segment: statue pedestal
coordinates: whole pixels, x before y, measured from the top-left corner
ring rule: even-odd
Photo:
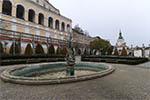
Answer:
[[[67,76],[71,76],[75,75],[75,73],[74,66],[71,66],[67,65],[67,69],[66,70]]]

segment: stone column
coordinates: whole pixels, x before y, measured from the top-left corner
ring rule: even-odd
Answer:
[[[24,14],[24,19],[28,21],[28,10],[26,8]]]
[[[44,25],[48,27],[48,18],[45,18],[47,16],[44,16],[44,21]]]
[[[35,23],[39,24],[38,23],[38,16],[39,14],[35,12]]]

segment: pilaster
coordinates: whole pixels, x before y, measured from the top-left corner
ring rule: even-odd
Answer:
[[[12,9],[12,16],[16,17],[16,7],[13,6]]]
[[[0,11],[2,14],[2,0],[0,0]]]

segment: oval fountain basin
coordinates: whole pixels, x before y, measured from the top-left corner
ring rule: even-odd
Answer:
[[[66,73],[66,64],[64,63],[53,63],[51,64],[45,64],[39,65],[25,66],[25,67],[9,69],[5,71],[1,74],[1,79],[6,82],[10,82],[14,83],[25,84],[39,85],[46,84],[52,84],[67,83],[71,82],[82,81],[96,78],[101,77],[110,73],[114,71],[114,69],[112,66],[104,64],[86,63],[81,63],[77,64],[74,66],[75,70],[75,75],[73,76],[67,76]]]

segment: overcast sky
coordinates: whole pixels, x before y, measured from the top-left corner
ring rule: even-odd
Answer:
[[[113,45],[116,44],[117,39],[119,34],[119,30],[121,29],[125,40],[126,42],[129,47],[132,43],[135,47],[137,45],[141,46],[144,43],[146,45],[150,44],[150,0],[49,0],[51,4],[52,4],[57,8],[59,9],[61,14],[73,20],[73,26],[77,24],[79,24],[83,29],[88,30],[91,36],[99,36],[110,41]]]

